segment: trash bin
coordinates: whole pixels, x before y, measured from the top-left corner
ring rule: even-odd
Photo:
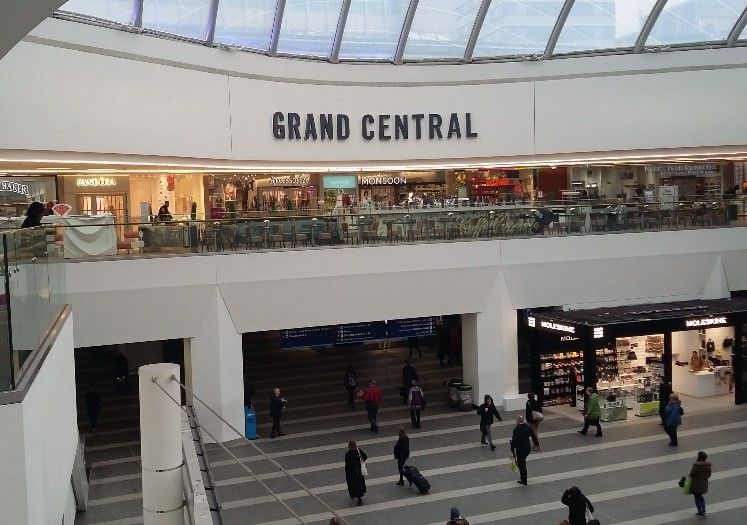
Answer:
[[[256,416],[255,412],[250,407],[244,407],[245,417],[245,434],[246,438],[251,439],[257,439],[258,437],[257,433]]]
[[[449,399],[448,403],[449,407],[458,408],[459,402],[458,392],[457,389],[460,384],[461,386],[461,380],[457,379],[449,379],[446,384],[448,388]]]
[[[458,408],[463,411],[468,411],[473,409],[472,404],[472,399],[471,395],[472,389],[471,385],[464,384],[460,384],[457,388],[458,400]]]
[[[727,220],[730,221],[736,221],[738,218],[738,205],[736,204],[728,204],[726,209],[727,213]]]

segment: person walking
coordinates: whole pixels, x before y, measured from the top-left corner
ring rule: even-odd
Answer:
[[[404,428],[400,427],[398,436],[398,440],[394,448],[394,456],[397,461],[397,465],[399,476],[399,480],[396,485],[404,486],[404,472],[403,468],[410,454],[409,443],[409,439]]]
[[[448,352],[449,340],[449,333],[447,328],[442,319],[437,327],[437,356],[439,360],[439,366],[442,368],[446,366],[444,360],[447,356]]]
[[[276,387],[271,395],[270,402],[270,412],[273,422],[271,433],[271,438],[274,438],[286,435],[281,431],[280,424],[280,419],[281,421],[283,411],[287,404],[287,401],[281,397],[280,389]]]
[[[370,431],[378,434],[378,427],[377,416],[381,401],[382,393],[380,388],[376,383],[375,379],[371,379],[369,384],[364,393],[363,397],[367,414],[370,425]]]
[[[602,432],[600,423],[601,411],[598,394],[596,393],[592,387],[587,387],[586,392],[588,397],[588,401],[585,410],[583,429],[577,432],[582,435],[586,435],[590,426],[591,425],[595,426],[597,430],[595,436],[598,437],[602,437]]]
[[[413,349],[417,350],[419,358],[422,358],[422,351],[420,347],[420,340],[417,336],[413,336],[408,338],[408,342],[409,352],[408,359],[412,359]]]
[[[417,381],[413,379],[408,395],[408,402],[410,407],[412,428],[421,428],[421,410],[425,405],[424,395],[422,389],[417,385]]]
[[[568,382],[570,389],[570,406],[575,408],[577,405],[577,394],[578,376],[578,372],[575,366],[571,365],[569,370],[568,377]]]
[[[452,507],[450,510],[450,517],[449,521],[447,521],[446,525],[469,525],[469,523],[461,514],[458,508]]]
[[[407,404],[408,395],[413,382],[418,380],[418,375],[416,370],[411,364],[408,358],[405,362],[402,372],[402,387],[400,388],[400,392],[402,399],[402,403],[403,405]]]
[[[342,386],[347,391],[348,397],[348,405],[352,411],[355,409],[355,397],[358,386],[357,374],[353,365],[348,365],[344,376]]]
[[[586,514],[587,508],[590,513],[594,513],[594,507],[585,495],[580,490],[577,486],[572,486],[564,492],[561,498],[561,502],[565,505],[569,507],[568,521],[570,525],[587,525]]]
[[[98,419],[101,409],[101,395],[96,388],[93,382],[90,382],[85,397],[85,401],[86,411],[91,431],[96,431]]]
[[[512,454],[519,469],[520,475],[520,480],[516,483],[527,485],[527,476],[526,459],[533,449],[539,451],[540,444],[537,436],[529,424],[526,423],[524,416],[519,415],[517,418],[517,423],[513,431],[510,446]],[[532,448],[532,441],[534,446]]]
[[[706,513],[704,494],[708,493],[708,481],[712,472],[712,465],[707,459],[707,454],[703,451],[698,451],[697,460],[693,465],[690,472],[690,476],[692,480],[690,491],[693,494],[697,511],[696,516],[705,517]]]
[[[669,402],[665,410],[665,421],[664,428],[670,439],[669,446],[677,447],[678,445],[677,427],[681,425],[682,421],[682,415],[684,415],[684,411],[681,406],[679,398],[676,393],[672,393],[669,398]]]
[[[477,412],[480,417],[481,444],[490,444],[491,451],[497,449],[492,440],[491,425],[496,417],[500,423],[502,419],[490,395],[484,395],[484,403],[478,407]]]
[[[542,405],[533,392],[529,392],[527,395],[528,399],[525,406],[525,420],[532,429],[535,434],[538,434],[538,428],[540,423],[544,418]]]
[[[351,440],[348,444],[348,449],[345,455],[345,467],[346,481],[349,495],[351,499],[357,499],[357,504],[362,506],[362,498],[366,491],[365,479],[362,470],[362,463],[367,460],[367,456],[362,450],[358,448],[356,442]]]
[[[672,387],[671,383],[667,382],[665,378],[661,376],[661,381],[659,387],[659,414],[661,419],[660,426],[665,426],[666,420],[666,409],[670,396],[672,393]]]

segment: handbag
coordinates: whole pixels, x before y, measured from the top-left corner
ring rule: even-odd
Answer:
[[[359,459],[360,461],[360,465],[361,475],[365,477],[366,476],[368,476],[368,472],[367,469],[366,464],[361,455],[360,450],[358,450]]]
[[[544,415],[540,412],[536,411],[531,411],[533,421],[536,422],[540,422],[544,419]]]
[[[627,360],[632,361],[633,361],[637,360],[637,356],[635,352],[631,350],[628,354],[627,356]]]
[[[599,520],[595,519],[592,512],[588,510],[588,507],[586,511],[587,525],[599,525]]]

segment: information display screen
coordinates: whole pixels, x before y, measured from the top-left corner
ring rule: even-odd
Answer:
[[[413,337],[424,337],[434,335],[436,330],[436,317],[424,317],[398,320],[366,322],[360,323],[281,330],[280,337],[281,348],[287,349],[292,348],[322,346],[330,346],[336,344],[348,344],[379,340],[388,338],[395,339]]]

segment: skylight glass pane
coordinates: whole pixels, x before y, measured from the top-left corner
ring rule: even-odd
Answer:
[[[143,27],[182,36],[198,39],[205,39],[210,0],[144,0],[143,9]]]
[[[131,24],[133,16],[134,0],[70,0],[60,7],[60,11],[65,11],[94,17],[123,24]]]
[[[531,55],[543,53],[564,3],[563,0],[493,0],[487,13],[473,53],[473,57],[489,57],[519,55]]]
[[[408,7],[409,2],[401,0],[352,0],[342,41],[340,53],[340,58],[366,58],[393,59]]]
[[[656,1],[655,0],[576,0],[565,24],[555,48],[555,54],[600,49],[622,48],[634,46],[640,32]]]
[[[341,9],[342,0],[287,0],[279,38],[278,51],[282,53],[323,57],[328,56],[331,51]]]
[[[215,41],[221,43],[232,44],[254,49],[267,50],[269,47],[272,28],[274,20],[277,0],[220,0],[218,9],[215,32]]]
[[[480,0],[420,0],[417,7],[405,49],[404,58],[411,59],[462,58],[475,21],[477,11],[480,4]]]
[[[707,42],[724,40],[747,5],[747,0],[669,0],[659,17],[647,41],[647,45],[662,45],[682,43]]]

